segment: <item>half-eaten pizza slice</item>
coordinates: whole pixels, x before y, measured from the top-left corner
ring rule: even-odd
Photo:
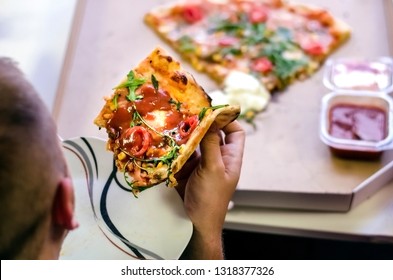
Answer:
[[[224,105],[212,107],[210,98],[190,73],[186,72],[176,60],[162,49],[157,48],[134,69],[130,71],[125,79],[117,86],[111,96],[105,98],[105,104],[94,123],[101,128],[105,128],[108,134],[107,149],[113,152],[115,161],[119,171],[123,172],[127,182],[135,194],[144,189],[165,182],[170,186],[176,186],[177,182],[174,176],[182,167],[197,147],[210,126],[215,122],[220,128],[236,119],[240,113],[239,106]]]

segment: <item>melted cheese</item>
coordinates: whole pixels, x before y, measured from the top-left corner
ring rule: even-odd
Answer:
[[[155,110],[151,112],[150,112],[148,118],[145,118],[145,121],[151,126],[155,128],[164,128],[166,124],[167,111]]]

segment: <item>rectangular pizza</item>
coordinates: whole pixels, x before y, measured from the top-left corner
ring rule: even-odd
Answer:
[[[303,79],[314,73],[325,59],[329,55],[349,37],[351,32],[349,26],[335,17],[325,9],[309,5],[293,3],[280,0],[189,0],[174,2],[154,8],[145,15],[145,22],[198,70],[206,73],[220,84],[231,71],[236,70],[253,75],[271,92],[284,89],[288,85],[298,79]]]

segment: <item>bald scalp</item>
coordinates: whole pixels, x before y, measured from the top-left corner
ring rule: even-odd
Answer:
[[[57,182],[60,175],[66,173],[66,168],[58,141],[55,124],[48,110],[31,85],[13,62],[8,59],[0,58],[0,221],[0,257],[4,259],[17,258],[34,259],[45,237],[42,233],[44,226],[49,222],[47,218],[50,212]]]

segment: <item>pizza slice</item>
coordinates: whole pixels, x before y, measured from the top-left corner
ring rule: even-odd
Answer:
[[[221,84],[231,71],[236,70],[250,74],[258,78],[266,87],[270,91],[281,90],[297,79],[303,79],[315,72],[326,58],[350,36],[350,29],[348,25],[336,18],[325,9],[303,4],[296,4],[279,0],[189,0],[175,2],[154,8],[144,16],[145,22],[198,70],[206,73]]]
[[[127,76],[114,90],[113,94],[107,98],[104,106],[94,122],[98,127],[106,129],[108,136],[107,149],[113,152],[117,168],[124,173],[127,182],[135,194],[144,189],[166,181],[168,186],[175,186],[177,182],[174,176],[182,167],[197,147],[210,126],[215,122],[222,127],[234,120],[240,113],[240,108],[236,106],[222,105],[212,107],[210,98],[197,83],[191,74],[182,69],[180,63],[162,49],[157,48],[134,69],[129,72]]]

